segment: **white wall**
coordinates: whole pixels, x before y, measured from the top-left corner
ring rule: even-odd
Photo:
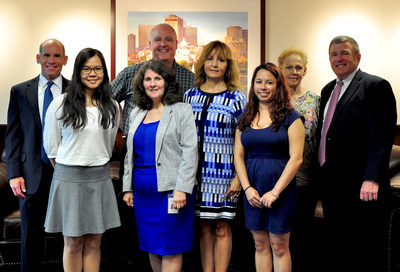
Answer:
[[[392,84],[397,100],[397,108],[400,115],[400,76],[397,75],[400,70],[398,49],[400,45],[400,0],[337,0],[333,2],[321,0],[267,0],[267,45],[266,52],[267,60],[276,63],[278,56],[283,49],[292,46],[299,46],[309,53],[308,72],[303,82],[304,86],[318,93],[326,83],[334,78],[328,59],[328,44],[335,35],[344,34],[352,36],[359,42],[362,56],[360,66],[362,70],[386,78]],[[0,0],[0,35],[2,39],[0,43],[0,124],[6,123],[10,86],[39,75],[40,68],[35,59],[39,44],[44,40],[51,37],[61,40],[65,45],[69,61],[63,73],[68,79],[71,75],[74,59],[78,52],[85,47],[94,47],[102,51],[110,69],[110,0],[70,0],[66,1],[54,0]],[[198,1],[192,1],[195,8]]]
[[[48,38],[56,38],[64,43],[69,60],[63,71],[63,75],[70,79],[75,58],[79,51],[86,47],[93,47],[99,49],[104,55],[109,68],[110,66],[110,0],[70,0],[66,1],[54,0],[0,0],[0,75],[0,124],[6,124],[10,89],[13,85],[37,76],[40,72],[40,67],[36,62],[36,56],[40,43]]]
[[[354,0],[350,1],[346,0],[327,1],[319,0],[267,0],[267,38],[267,60],[276,63],[280,52],[287,47],[296,46],[304,49],[309,55],[308,71],[303,81],[303,86],[319,93],[326,83],[335,78],[328,59],[328,49],[331,39],[336,36],[344,34],[355,38],[359,44],[361,53],[361,59],[360,68],[364,71],[387,79],[391,84],[396,97],[398,116],[400,112],[400,24],[400,0]]]

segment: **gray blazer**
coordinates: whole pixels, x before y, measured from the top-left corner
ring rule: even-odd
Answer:
[[[196,174],[198,162],[197,133],[192,107],[188,104],[178,102],[172,105],[166,105],[159,124],[156,136],[156,166],[158,189],[159,192],[172,190],[176,190],[188,193],[192,193],[196,180]],[[123,192],[133,191],[132,181],[134,166],[134,155],[133,138],[137,129],[147,114],[147,110],[142,110],[137,107],[132,110],[130,117],[130,127],[127,139],[127,152],[124,163]]]

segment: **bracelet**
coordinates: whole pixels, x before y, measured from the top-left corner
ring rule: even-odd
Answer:
[[[250,184],[248,187],[247,186],[245,190],[244,188],[244,194],[248,188],[252,187]]]
[[[277,197],[275,198],[279,199],[279,196],[278,196],[271,192],[272,196]]]

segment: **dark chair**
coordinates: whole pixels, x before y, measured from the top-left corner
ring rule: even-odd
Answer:
[[[387,257],[388,271],[391,272],[400,271],[400,228],[400,145],[394,145],[392,150],[390,162],[390,184],[391,186],[389,199],[388,204],[388,221],[387,244]]]

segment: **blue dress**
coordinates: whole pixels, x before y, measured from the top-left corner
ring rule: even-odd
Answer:
[[[246,168],[251,187],[254,187],[258,192],[260,197],[272,189],[280,177],[289,159],[289,142],[287,130],[292,123],[300,116],[295,110],[288,114],[277,131],[273,131],[271,127],[260,129],[255,129],[249,128],[241,133],[241,141],[246,153]],[[251,206],[246,198],[244,198],[245,219],[247,228],[253,230],[267,230],[272,233],[279,234],[290,232],[293,224],[296,205],[296,183],[294,178],[281,193],[278,199],[273,203],[271,208],[259,208]]]
[[[133,182],[134,204],[139,241],[141,249],[147,252],[159,255],[169,255],[182,253],[188,251],[193,248],[194,242],[194,195],[186,194],[187,199],[184,207],[180,209],[178,214],[168,214],[168,194],[172,194],[172,191],[158,192],[157,185],[157,176],[155,162],[156,135],[159,122],[145,124],[141,123],[134,136],[133,141],[135,161],[135,166],[133,176]]]

